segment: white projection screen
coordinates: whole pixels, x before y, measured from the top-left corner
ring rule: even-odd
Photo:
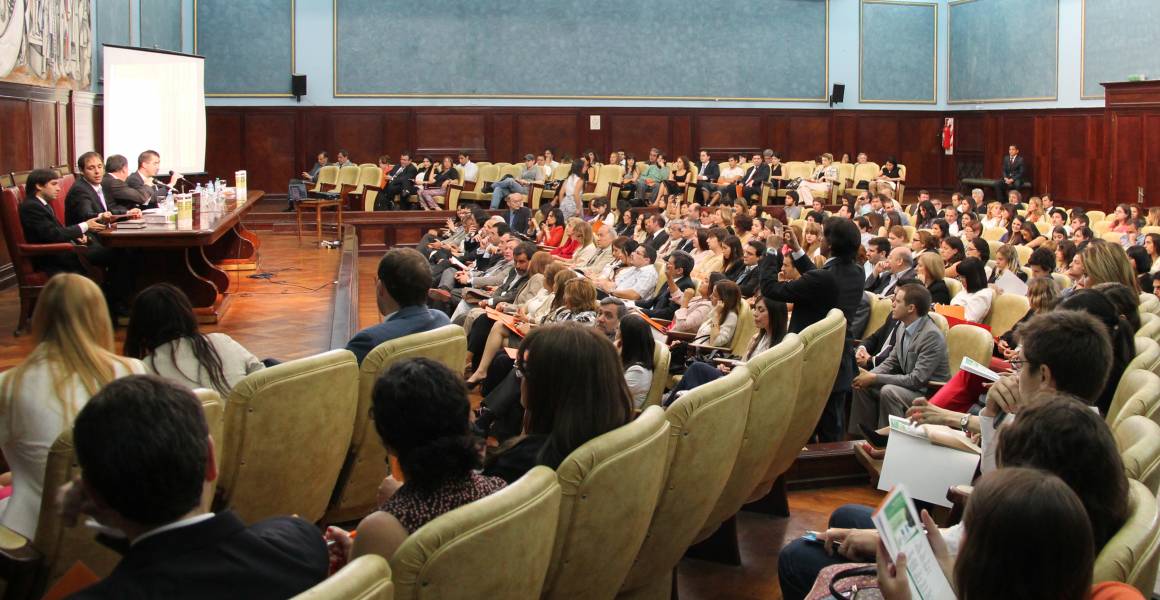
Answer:
[[[157,151],[161,158],[160,175],[172,170],[182,174],[204,172],[206,129],[204,91],[204,58],[186,54],[109,45],[103,45],[103,82],[104,156],[120,154],[128,159],[131,171],[135,170],[137,155],[148,148]]]

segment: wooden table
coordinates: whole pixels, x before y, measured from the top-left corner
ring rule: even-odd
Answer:
[[[141,230],[113,227],[98,234],[105,247],[134,249],[131,260],[137,263],[134,292],[156,283],[166,282],[181,288],[189,298],[201,323],[216,323],[224,313],[229,303],[231,283],[228,272],[257,269],[259,238],[242,224],[242,219],[264,195],[263,191],[249,190],[246,203],[227,202],[219,212],[202,214],[195,208],[193,216],[193,228],[188,230],[172,229],[164,225],[150,224]]]

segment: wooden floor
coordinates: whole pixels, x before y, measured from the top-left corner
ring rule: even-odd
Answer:
[[[334,283],[339,265],[340,250],[321,249],[305,241],[299,246],[294,235],[261,231],[262,241],[260,271],[275,274],[271,280],[251,279],[246,272],[237,273],[239,289],[223,321],[203,330],[226,332],[258,356],[293,359],[328,350]],[[742,566],[728,566],[695,559],[684,559],[678,567],[678,583],[681,599],[690,600],[729,598],[761,600],[781,599],[777,581],[777,554],[783,545],[808,530],[824,529],[830,511],[846,503],[877,504],[882,494],[866,485],[791,492],[788,498],[792,516],[786,520],[748,513],[740,514],[738,524]],[[0,292],[0,372],[18,363],[32,347],[28,335],[17,338],[11,337],[18,311],[18,298],[14,288]],[[359,316],[362,327],[378,321],[373,282],[378,257],[366,256],[359,258]],[[118,329],[118,349],[123,341],[124,329]]]

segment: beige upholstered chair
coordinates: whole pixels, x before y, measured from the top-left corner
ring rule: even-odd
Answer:
[[[804,347],[801,370],[803,374],[785,436],[773,460],[750,497],[751,501],[765,497],[772,489],[775,482],[792,464],[812,434],[820,418],[836,378],[844,351],[846,322],[843,312],[833,308],[823,319],[803,329],[799,335]]]
[[[1150,312],[1145,311],[1142,308],[1137,312],[1141,322],[1141,325],[1145,325],[1155,320],[1160,319],[1160,317]]]
[[[789,333],[780,343],[748,360],[746,367],[753,381],[753,388],[741,447],[725,488],[696,539],[700,541],[708,537],[741,509],[768,470],[784,440],[790,421],[802,376],[802,361],[804,357],[804,347],[798,335]]]
[[[1139,294],[1141,312],[1147,312],[1156,315],[1160,315],[1160,300],[1154,294],[1148,293]]]
[[[211,437],[217,450],[216,461],[220,471],[222,460],[221,452],[223,447],[224,409],[219,395],[215,390],[203,388],[193,390],[195,395],[201,403],[205,416]],[[214,495],[214,488],[207,486],[203,498],[203,506],[206,510],[210,510]]]
[[[379,555],[364,555],[357,558],[314,587],[298,595],[294,596],[292,600],[394,600],[394,586],[391,580],[391,572],[388,562]]]
[[[1142,369],[1151,371],[1160,375],[1160,345],[1149,338],[1139,337],[1134,338],[1136,355],[1126,368],[1125,371],[1133,369]]]
[[[730,346],[730,353],[734,356],[744,356],[753,337],[757,330],[752,310],[748,302],[743,301],[739,304],[737,325]]]
[[[615,198],[619,197],[620,186],[623,176],[623,168],[619,165],[603,165],[598,168],[594,191],[582,193],[581,199],[585,202],[589,202],[597,198]]]
[[[355,419],[358,384],[358,366],[353,354],[346,350],[333,351],[273,366],[248,375],[233,388],[226,404],[224,434],[218,484],[225,505],[233,508],[244,521],[253,522],[274,516],[297,515],[309,522],[317,522],[323,515],[342,466]],[[304,440],[310,440],[308,451],[288,451]]]
[[[1115,437],[1128,477],[1144,483],[1155,496],[1160,486],[1160,425],[1143,416],[1135,415],[1120,420],[1113,433]]]
[[[1141,415],[1156,421],[1160,421],[1160,377],[1153,372],[1140,369],[1132,369],[1124,372],[1117,386],[1106,416],[1107,423],[1114,430],[1120,421],[1134,415]]]
[[[1129,486],[1131,511],[1127,522],[1107,543],[1096,557],[1093,576],[1093,583],[1112,581],[1130,584],[1147,597],[1151,596],[1157,573],[1157,564],[1160,557],[1160,520],[1158,516],[1156,499],[1142,483],[1130,479]]]
[[[991,327],[991,335],[998,337],[1010,330],[1019,320],[1023,318],[1030,309],[1028,298],[1022,295],[1007,293],[995,295],[990,312],[984,320],[985,324]]]
[[[477,180],[472,189],[463,191],[459,199],[475,201],[490,200],[490,193],[483,192],[485,185],[495,183],[499,177],[499,169],[494,165],[485,165],[482,163],[478,163],[478,171]]]
[[[557,478],[561,488],[561,504],[554,548],[542,599],[607,599],[615,595],[632,565],[648,529],[664,479],[667,464],[670,426],[661,407],[654,406],[647,409],[633,422],[591,440],[572,452],[557,468]]]
[[[664,392],[665,386],[669,378],[669,374],[668,369],[670,364],[671,356],[668,346],[663,343],[657,343],[654,352],[654,366],[652,379],[648,395],[645,402],[645,407],[659,405]]]
[[[617,598],[669,599],[672,589],[672,572],[710,514],[722,492],[740,448],[753,383],[746,367],[738,367],[727,376],[692,389],[674,402],[665,413],[671,426],[668,467],[664,484],[644,542]]]
[[[944,277],[943,281],[947,285],[949,294],[952,299],[962,291],[963,289],[962,283],[955,278],[948,277]]]
[[[356,378],[357,392],[357,406],[348,448],[344,448],[345,458],[330,505],[323,519],[324,523],[339,523],[360,519],[377,509],[376,495],[378,488],[388,473],[387,454],[373,425],[371,414],[373,386],[378,377],[396,362],[407,358],[424,357],[438,361],[455,372],[460,372],[466,360],[466,338],[463,329],[456,325],[448,325],[437,329],[398,338],[379,345],[368,354],[359,367]]]
[[[32,541],[5,527],[0,526],[0,567],[7,585],[4,597],[27,598],[40,598],[47,586],[51,587],[77,562],[82,562],[100,577],[107,576],[121,559],[120,554],[97,542],[93,530],[85,526],[66,527],[58,513],[55,501],[55,491],[74,477],[78,471],[75,458],[72,432],[71,428],[62,433],[48,450],[40,512],[35,537]]]
[[[1160,343],[1160,321],[1154,321],[1141,326],[1141,328],[1135,333],[1136,337],[1146,337]]]
[[[892,304],[891,299],[883,297],[873,296],[870,302],[870,310],[868,319],[864,330],[861,334],[862,338],[869,337],[885,324],[892,310]]]
[[[960,369],[962,359],[965,355],[984,365],[989,364],[993,352],[994,340],[991,333],[984,328],[971,325],[961,324],[948,329],[946,336],[946,340],[948,351],[948,363],[950,375],[954,376]]]
[[[487,598],[519,600],[537,600],[540,596],[552,553],[560,507],[560,489],[554,471],[541,466],[533,469],[516,482],[489,496],[441,515],[414,532],[403,542],[390,560],[392,575],[398,600],[449,600]]]

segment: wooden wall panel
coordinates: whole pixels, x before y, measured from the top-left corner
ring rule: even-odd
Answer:
[[[28,112],[28,100],[8,98],[0,98],[0,132],[4,132],[0,136],[0,172],[6,172],[26,170],[33,168],[30,127],[31,123]]]
[[[784,160],[810,160],[821,154],[832,150],[830,142],[831,124],[831,118],[827,116],[809,116],[793,117],[787,116],[788,124],[789,145]]]
[[[657,147],[670,155],[679,150],[674,150],[669,117],[665,115],[649,114],[626,114],[624,115],[613,115],[603,119],[610,130],[609,140],[612,148],[624,148],[626,152],[634,153],[638,158],[647,158],[650,148]],[[681,148],[679,152],[686,152],[689,148]]]
[[[1150,114],[1145,117],[1143,129],[1144,143],[1141,148],[1143,161],[1146,166],[1144,170],[1144,184],[1146,197],[1152,199],[1151,204],[1156,204],[1160,196],[1160,168],[1154,167],[1160,160],[1160,114]],[[1137,194],[1135,190],[1130,195],[1122,198],[1116,198],[1115,202],[1136,202]]]
[[[765,141],[762,135],[762,117],[758,114],[743,114],[734,116],[713,114],[694,118],[696,150],[706,149],[719,160],[723,160],[726,153],[742,152],[747,154],[765,147]]]
[[[331,147],[336,151],[340,148],[346,148],[355,164],[368,163],[376,163],[377,158],[385,152],[382,135],[383,128],[381,115],[373,113],[335,113],[333,117],[333,135]],[[397,161],[399,151],[389,152],[393,160]]]
[[[1088,142],[1088,117],[1078,116],[1064,116],[1048,119],[1050,146],[1046,147],[1050,172],[1048,187],[1052,194],[1062,197],[1081,197],[1089,194],[1089,169],[1090,159],[1087,154]]]
[[[514,117],[516,138],[515,145],[517,154],[530,152],[538,154],[549,148],[553,148],[556,154],[560,154],[561,149],[558,145],[565,140],[575,140],[578,136],[578,127],[576,114],[572,112],[565,113],[531,114],[518,114]]]
[[[284,149],[296,147],[295,114],[289,111],[271,111],[264,113],[246,115],[243,122],[243,137],[245,144],[244,160],[240,163],[248,172],[251,189],[269,190],[273,193],[282,193],[288,180],[297,174],[294,154]],[[226,173],[231,171],[225,168]]]
[[[235,172],[243,162],[243,149],[249,146],[243,139],[243,112],[239,110],[221,111],[207,111],[206,123],[207,129],[207,138],[205,164],[206,171],[213,175]],[[250,178],[258,176],[256,170],[252,175],[247,172],[247,185],[259,190],[256,184],[249,184]],[[288,174],[285,179],[292,178]],[[266,173],[262,177],[269,177]],[[281,154],[287,154],[284,150]]]
[[[512,162],[530,150],[521,149],[514,146],[514,117],[510,113],[492,114],[488,147],[489,154],[495,157],[497,161]]]
[[[58,136],[56,130],[58,122],[56,116],[56,103],[34,101],[29,103],[29,113],[31,121],[32,149],[32,161],[34,165],[57,165],[59,160],[56,149]]]
[[[1140,153],[1143,148],[1144,116],[1137,114],[1121,115],[1114,121],[1112,135],[1117,139],[1113,154],[1110,158],[1115,166],[1113,183],[1110,189],[1110,203],[1115,204],[1126,198],[1134,198],[1143,174],[1140,164]]]
[[[407,112],[401,112],[395,111],[384,114],[382,125],[383,129],[383,139],[384,151],[396,155],[404,149],[416,151],[414,138],[411,134],[411,114]]]
[[[926,117],[908,120],[899,130],[898,142],[895,146],[899,162],[907,166],[908,187],[916,191],[920,188],[944,188],[943,165],[945,161],[943,151],[940,144],[940,136],[943,123],[941,117]],[[889,156],[888,145],[879,156]]]
[[[475,160],[491,160],[486,144],[486,120],[483,113],[449,113],[423,112],[417,114],[415,119],[416,141],[414,151],[420,154],[433,154],[456,153],[462,150],[468,150]]]
[[[872,161],[881,165],[889,155],[901,159],[898,155],[901,150],[899,143],[900,120],[895,117],[864,117],[856,120],[856,144],[852,147],[848,145],[839,146],[851,153],[851,160],[856,157],[856,152],[866,152]],[[908,139],[908,143],[915,140]]]

